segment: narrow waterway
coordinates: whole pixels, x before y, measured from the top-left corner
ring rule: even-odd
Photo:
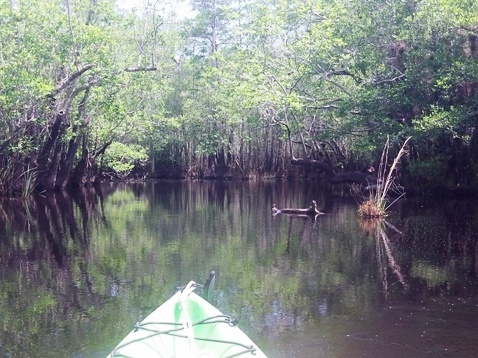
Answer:
[[[134,325],[190,280],[203,282],[212,269],[218,273],[212,301],[222,311],[237,317],[241,328],[271,357],[475,357],[478,347],[478,203],[468,201],[402,200],[394,205],[386,221],[366,221],[358,219],[355,201],[342,199],[313,182],[292,183],[262,182],[153,182],[142,184],[104,185],[101,190],[34,198],[28,201],[4,200],[0,205],[0,357],[105,357]],[[271,206],[308,207],[313,198],[325,214],[314,218],[271,214]]]

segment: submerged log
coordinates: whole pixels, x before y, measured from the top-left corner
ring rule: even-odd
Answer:
[[[304,209],[298,208],[290,208],[278,209],[275,204],[273,204],[272,211],[274,215],[280,214],[303,215],[314,215],[312,216],[324,214],[317,209],[317,205],[315,200],[313,200],[310,207]]]

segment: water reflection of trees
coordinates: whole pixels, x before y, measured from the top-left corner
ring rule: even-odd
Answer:
[[[22,353],[38,356],[43,348],[48,356],[48,342],[38,340],[56,339],[67,332],[61,332],[62,322],[71,321],[74,328],[76,318],[80,321],[89,317],[89,308],[93,302],[99,302],[98,294],[92,288],[92,279],[89,267],[91,228],[91,221],[99,220],[101,216],[98,193],[92,189],[85,189],[70,196],[64,192],[53,195],[32,197],[28,200],[7,200],[0,203],[0,225],[3,229],[0,242],[0,279],[2,286],[0,303],[3,323],[11,329],[2,333],[2,349],[7,353],[14,347],[22,347]],[[75,341],[74,333],[68,340]],[[39,335],[39,330],[44,330],[44,334]]]
[[[403,233],[389,222],[381,221],[358,221],[355,206],[339,205],[315,221],[292,217],[275,217],[277,227],[274,233],[275,246],[277,251],[273,263],[274,271],[268,272],[268,276],[272,276],[281,281],[282,287],[274,292],[269,292],[268,296],[273,298],[271,306],[272,312],[268,313],[265,321],[271,334],[277,331],[299,328],[304,322],[317,321],[333,316],[365,315],[376,304],[397,291],[406,292],[409,287],[407,267],[403,262],[402,249],[404,238]]]
[[[478,229],[478,216],[471,202],[456,201],[432,202],[422,203],[412,201],[401,207],[399,211],[400,215],[393,217],[403,229],[399,230],[388,221],[384,221],[379,224],[372,221],[364,221],[360,223],[362,229],[375,239],[378,265],[381,273],[382,283],[385,292],[397,293],[396,285],[391,286],[391,282],[398,282],[406,296],[400,295],[395,297],[411,301],[424,302],[431,297],[474,295],[478,293],[478,237],[475,233]]]
[[[118,338],[118,321],[127,330],[131,322],[140,318],[140,314],[151,310],[170,295],[175,286],[193,279],[201,282],[212,268],[219,268],[216,302],[222,311],[239,316],[242,327],[269,336],[287,330],[296,331],[306,325],[336,316],[343,317],[365,315],[379,305],[431,294],[430,285],[438,292],[449,279],[450,269],[458,276],[465,265],[470,276],[477,274],[471,258],[476,257],[476,232],[478,220],[472,219],[465,229],[455,225],[456,234],[448,230],[445,218],[432,216],[421,218],[412,212],[402,217],[393,216],[390,220],[398,229],[385,224],[367,226],[358,221],[355,205],[340,203],[327,206],[326,195],[299,189],[288,197],[287,188],[263,183],[139,183],[131,186],[108,184],[103,187],[102,196],[94,192],[35,199],[26,205],[17,201],[5,202],[0,206],[0,279],[2,283],[0,309],[7,323],[24,332],[22,336],[9,332],[0,337],[1,341],[34,347],[36,330],[47,330],[40,338],[66,342],[70,348],[76,344],[91,348],[98,345],[98,332],[89,334],[90,341],[86,343],[85,327],[97,327],[104,343],[111,336],[114,344]],[[314,221],[304,218],[270,215],[272,202],[300,204],[315,197],[326,213]],[[447,276],[431,276],[429,268],[443,268]],[[31,319],[32,327],[24,327],[24,310]],[[66,338],[66,330],[77,333]],[[104,323],[88,324],[95,319]],[[461,285],[455,284],[451,288],[460,289]]]
[[[32,329],[25,327],[22,334],[11,333],[0,338],[12,346],[23,347],[21,352],[48,346],[38,340],[56,339],[55,348],[62,342],[72,350],[75,345],[86,346],[91,350],[111,336],[118,340],[118,322],[128,325],[139,318],[139,310],[150,311],[169,295],[173,288],[191,279],[200,281],[212,267],[218,267],[221,272],[217,293],[225,298],[217,301],[224,312],[237,313],[245,326],[249,322],[259,322],[260,330],[266,317],[283,317],[278,327],[290,329],[288,312],[290,307],[308,307],[304,297],[300,292],[301,277],[282,283],[278,295],[272,275],[260,280],[262,270],[266,271],[276,263],[275,240],[270,240],[270,226],[260,224],[262,220],[273,221],[269,215],[272,202],[264,197],[277,197],[272,186],[255,184],[248,186],[218,183],[165,183],[157,184],[137,184],[125,187],[105,184],[104,189],[115,191],[104,200],[95,193],[72,197],[59,195],[35,199],[26,206],[22,204],[17,207],[2,206],[9,239],[0,254],[26,263],[9,271],[0,272],[2,282],[13,281],[11,295],[21,295],[16,307],[6,307],[7,298],[0,300],[7,312],[7,320],[20,329],[25,320],[23,310],[27,307],[37,307],[29,313],[36,328],[46,330],[44,334],[36,336]],[[106,322],[92,327],[101,327],[102,342],[91,342],[98,335],[90,334],[90,345],[81,329],[88,327],[87,320],[101,320]],[[297,202],[310,195],[305,192],[296,197]],[[313,242],[313,230],[307,225],[302,228],[310,233]],[[307,317],[304,312],[298,314],[296,308],[295,317]],[[290,242],[292,257],[295,243]],[[258,321],[253,317],[265,317]],[[271,306],[275,299],[278,304]],[[67,331],[73,332],[67,337]]]
[[[413,253],[409,265],[410,275],[413,279],[414,293],[424,298],[443,295],[476,295],[478,291],[478,268],[477,263],[478,255],[478,215],[476,209],[476,202],[463,200],[448,200],[439,202],[431,201],[422,202],[412,201],[403,203],[401,211],[404,227],[407,233],[407,245]]]

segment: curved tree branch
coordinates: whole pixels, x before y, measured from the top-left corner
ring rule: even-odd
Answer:
[[[78,78],[87,71],[95,67],[95,64],[88,64],[81,69],[75,72],[70,76],[62,81],[61,82],[53,91],[48,94],[47,93],[47,97],[52,98],[53,97],[62,91],[75,81]]]

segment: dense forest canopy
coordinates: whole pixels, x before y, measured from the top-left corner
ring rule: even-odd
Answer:
[[[326,176],[343,171],[353,171],[376,162],[388,136],[398,145],[410,135],[409,154],[403,165],[404,179],[419,188],[478,189],[478,3],[474,0],[192,0],[190,16],[182,16],[159,0],[146,1],[129,10],[118,6],[114,0],[0,0],[0,195],[27,195],[34,190],[47,191],[88,184],[102,177],[208,177],[297,176],[321,173]]]

